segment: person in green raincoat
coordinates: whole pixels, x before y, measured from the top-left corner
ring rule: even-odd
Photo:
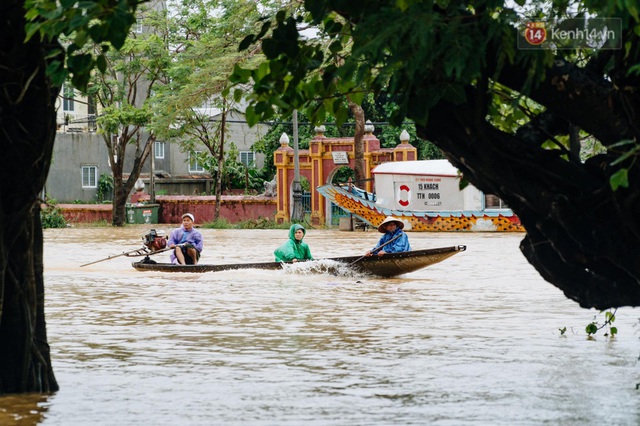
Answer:
[[[296,262],[300,260],[313,260],[309,247],[306,243],[302,241],[307,232],[301,224],[294,224],[290,227],[289,234],[289,240],[283,244],[274,251],[276,262]]]

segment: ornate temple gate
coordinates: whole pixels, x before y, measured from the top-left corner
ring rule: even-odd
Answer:
[[[327,209],[327,201],[314,188],[329,182],[338,168],[346,166],[354,169],[354,137],[340,138],[328,138],[324,136],[325,126],[315,127],[316,134],[309,143],[309,149],[298,151],[300,176],[306,177],[310,183],[311,193],[311,224],[316,225],[324,225],[326,221]],[[289,221],[293,205],[293,196],[292,185],[294,178],[294,149],[286,142],[281,142],[281,146],[274,153],[274,162],[277,169],[276,179],[277,189],[277,210],[275,218],[277,223]],[[364,146],[364,158],[366,179],[370,179],[372,175],[371,171],[378,165],[385,162],[417,160],[417,150],[409,142],[408,136],[402,137],[399,144],[394,148],[380,148],[380,141],[373,135],[374,127],[367,121],[363,140]],[[373,192],[373,180],[368,180],[362,187],[368,191]]]

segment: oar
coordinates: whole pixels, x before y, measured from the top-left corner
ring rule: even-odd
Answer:
[[[399,238],[403,233],[404,232],[400,232],[400,233],[388,241],[383,244],[379,246],[370,251],[373,252],[381,249],[392,242]],[[351,266],[368,256],[364,255],[350,263],[349,264],[348,266]]]
[[[143,248],[121,253],[121,254],[110,256],[106,258],[95,261],[81,265],[79,266],[82,267],[90,265],[112,259],[118,257],[123,256],[127,256],[133,253],[137,253],[140,255],[152,255],[173,249],[168,247],[163,249],[151,252],[143,252],[148,249],[144,246]]]

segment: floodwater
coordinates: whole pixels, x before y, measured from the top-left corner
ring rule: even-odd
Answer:
[[[600,331],[590,340],[583,328],[595,318],[602,324],[605,315],[581,308],[540,277],[519,252],[520,234],[458,233],[408,233],[413,249],[466,245],[468,250],[431,267],[395,279],[305,273],[303,265],[286,271],[243,270],[200,274],[176,274],[134,271],[130,259],[122,256],[84,267],[79,265],[141,247],[143,234],[150,229],[139,225],[116,228],[45,230],[46,314],[54,368],[61,390],[53,395],[0,396],[0,424],[5,425],[536,425],[640,425],[638,357],[640,353],[637,310],[628,307],[617,311],[618,335],[611,340]],[[273,249],[287,238],[288,230],[203,230],[206,244],[201,263],[271,262]],[[347,232],[309,229],[306,240],[316,258],[359,254],[374,246],[380,234],[374,231]]]

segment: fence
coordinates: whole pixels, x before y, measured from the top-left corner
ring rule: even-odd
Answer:
[[[340,218],[345,217],[349,217],[351,214],[338,206],[332,203],[331,206],[331,226],[338,226],[340,222]],[[301,200],[303,208],[305,215],[311,213],[311,192],[303,192]]]

